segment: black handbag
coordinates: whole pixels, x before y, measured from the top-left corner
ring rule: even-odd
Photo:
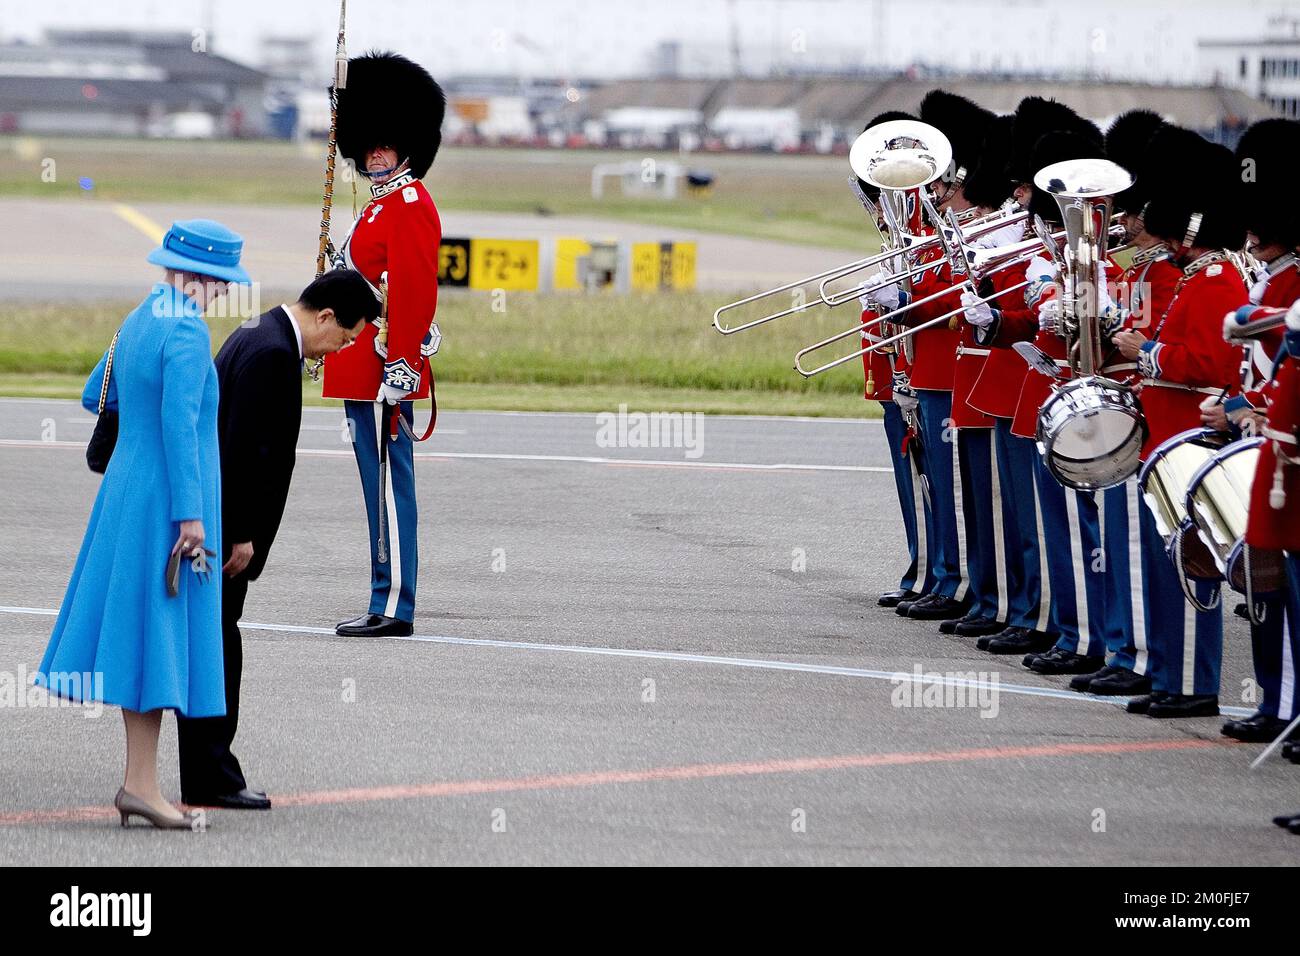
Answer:
[[[98,416],[95,427],[86,449],[86,458],[88,466],[93,472],[103,474],[107,467],[117,441],[119,424],[119,416],[117,410],[106,410],[107,395],[113,368],[115,351],[120,331],[114,335],[108,351],[98,408]]]

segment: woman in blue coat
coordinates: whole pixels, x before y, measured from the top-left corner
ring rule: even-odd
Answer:
[[[203,309],[231,283],[250,282],[239,262],[243,239],[216,222],[194,220],[174,223],[148,261],[164,266],[165,276],[124,322],[115,347],[105,406],[119,413],[119,435],[90,516],[89,523],[36,683],[73,700],[97,699],[121,707],[127,731],[126,779],[115,800],[124,827],[132,814],[163,828],[190,829],[195,821],[164,799],[158,784],[156,755],[162,710],[171,709],[191,718],[225,714],[221,617],[220,559],[210,558],[210,573],[199,574],[189,560],[210,551],[220,556],[220,473],[217,430],[218,386]],[[87,381],[81,403],[91,411],[98,410],[108,352]],[[181,553],[178,594],[170,596],[166,580],[169,558]]]

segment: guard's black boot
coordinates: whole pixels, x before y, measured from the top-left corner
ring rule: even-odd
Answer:
[[[961,617],[967,609],[963,603],[952,598],[935,595],[928,595],[910,606],[907,612],[907,618],[917,620],[943,620]]]
[[[900,602],[913,600],[920,596],[917,592],[907,589],[900,589],[883,593],[878,600],[878,606],[892,608],[897,607]]]
[[[337,625],[335,633],[341,636],[377,637],[388,636],[406,637],[413,633],[413,623],[377,614],[368,614],[359,618]]]
[[[1036,673],[1047,675],[1080,674],[1091,674],[1102,668],[1105,663],[1102,656],[1086,656],[1064,650],[1059,647],[1053,647],[1044,654],[1036,655],[1027,666]]]
[[[1147,714],[1152,706],[1157,702],[1162,701],[1171,696],[1163,691],[1152,690],[1150,693],[1132,698],[1126,705],[1126,712],[1133,714]]]
[[[1048,650],[1056,641],[1051,635],[1039,631],[1026,629],[1010,629],[1003,634],[993,637],[986,649],[992,654],[1007,655],[1033,653]]]
[[[1131,696],[1149,694],[1151,690],[1151,682],[1148,676],[1138,674],[1128,668],[1114,666],[1105,668],[1093,677],[1086,689],[1088,693],[1104,696]]]
[[[1285,730],[1289,722],[1267,715],[1256,713],[1250,717],[1226,722],[1220,730],[1223,735],[1240,741],[1254,743],[1270,743]]]
[[[1218,699],[1217,695],[1178,695],[1169,695],[1163,700],[1152,703],[1147,712],[1148,716],[1154,718],[1175,718],[1215,716],[1219,715]]]

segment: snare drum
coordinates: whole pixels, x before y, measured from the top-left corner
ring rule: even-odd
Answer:
[[[1180,571],[1191,577],[1216,580],[1222,577],[1213,556],[1195,530],[1187,511],[1188,492],[1194,478],[1230,441],[1230,435],[1210,429],[1200,428],[1181,432],[1157,446],[1140,470],[1139,487],[1165,545],[1165,549]]]
[[[1146,420],[1135,392],[1126,385],[1100,376],[1090,376],[1072,380],[1058,388],[1040,409],[1037,426],[1037,445],[1051,473],[1065,487],[1086,491],[1103,489],[1120,484],[1137,472],[1141,464],[1139,456],[1148,435]]]
[[[1233,589],[1243,594],[1266,593],[1284,588],[1285,567],[1281,552],[1256,549],[1247,552],[1244,539],[1246,530],[1251,488],[1261,447],[1267,439],[1257,437],[1232,442],[1199,467],[1189,483],[1185,499],[1185,510],[1202,541],[1207,547],[1219,571]]]

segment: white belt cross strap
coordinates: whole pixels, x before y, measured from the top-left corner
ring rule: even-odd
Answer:
[[[1263,436],[1276,442],[1283,443],[1289,445],[1297,445],[1297,436],[1277,429],[1265,424],[1260,430]]]
[[[1149,378],[1142,378],[1141,383],[1144,387],[1149,386],[1173,389],[1218,397],[1224,394],[1225,390],[1221,388],[1205,387],[1195,387],[1174,382]]]

